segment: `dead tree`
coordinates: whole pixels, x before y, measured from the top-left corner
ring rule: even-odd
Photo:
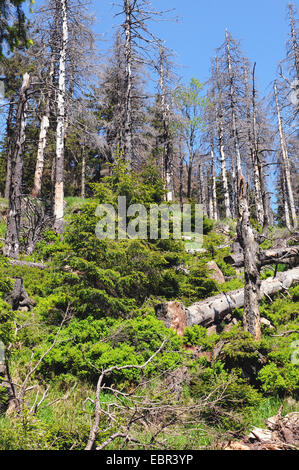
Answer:
[[[251,113],[251,107],[253,107],[255,98],[254,93],[254,86],[253,89],[253,94],[250,98],[249,84],[249,80],[247,68],[245,68],[246,97],[247,116],[248,136],[248,143],[250,158],[252,165],[253,175],[254,197],[256,209],[256,216],[259,224],[263,225],[264,217],[262,201],[261,188],[257,163],[258,153],[258,147],[256,127],[256,116],[251,114],[255,114],[255,110]],[[253,128],[255,125],[255,131]]]
[[[265,251],[261,251],[259,256],[260,260],[260,265],[265,266],[280,263],[294,265],[299,262],[299,246],[293,246],[291,247],[286,247],[274,249],[270,249]],[[225,262],[235,267],[239,268],[244,266],[244,258],[243,254],[231,254],[223,259]]]
[[[55,64],[55,55],[54,51],[52,51],[50,63],[49,77],[48,78],[47,89],[44,98],[44,111],[40,123],[40,129],[38,147],[37,156],[32,193],[32,197],[39,197],[41,193],[42,185],[42,179],[44,170],[45,160],[45,153],[47,141],[49,126],[50,128],[50,103],[52,96],[54,80]]]
[[[148,0],[123,0],[123,8],[117,15],[124,15],[124,21],[121,26],[124,36],[124,50],[126,71],[125,72],[125,103],[124,110],[123,131],[124,135],[122,152],[129,168],[138,157],[135,153],[133,136],[134,92],[135,81],[134,70],[139,64],[151,65],[152,61],[148,60],[149,50],[154,47],[159,49],[160,42],[149,29],[149,22],[157,19],[163,15],[163,12],[159,12],[154,9]]]
[[[233,173],[233,178],[236,182],[234,187],[238,187],[238,175],[240,175],[242,171],[241,162],[239,131],[237,125],[236,99],[235,80],[235,75],[233,70],[232,63],[231,48],[230,43],[232,39],[229,34],[228,30],[226,30],[226,52],[227,68],[229,84],[229,96],[230,108],[232,120],[232,130],[234,143],[236,163],[232,165]]]
[[[294,199],[294,195],[291,181],[290,168],[290,163],[289,159],[287,143],[284,131],[283,126],[278,96],[277,85],[276,80],[274,83],[274,92],[276,104],[277,117],[278,121],[280,139],[281,151],[282,155],[281,168],[282,176],[284,184],[283,183],[283,188],[285,191],[284,197],[287,202],[290,213],[292,225],[296,229],[298,225],[295,204]],[[290,226],[290,222],[287,221],[287,226]]]
[[[20,249],[20,244],[19,244],[21,220],[22,197],[23,170],[25,138],[27,105],[28,99],[28,92],[30,85],[30,75],[26,72],[23,77],[23,82],[19,94],[18,106],[17,110],[16,121],[15,144],[11,164],[11,180],[9,198],[9,204],[7,224],[7,230],[4,249],[4,255],[13,258],[18,258]]]
[[[10,101],[8,114],[7,119],[6,135],[7,139],[7,157],[6,174],[6,178],[5,191],[4,195],[6,199],[9,199],[10,192],[11,178],[11,171],[13,144],[13,125],[14,103],[14,97],[12,97]]]
[[[227,167],[225,150],[224,133],[224,116],[223,89],[220,78],[219,71],[218,63],[218,59],[216,58],[212,68],[212,101],[213,105],[212,122],[216,124],[216,132],[218,136],[218,141],[220,157],[221,169],[221,176],[224,195],[224,199],[225,217],[229,219],[232,215],[231,208],[231,203],[228,184],[227,171]]]
[[[259,203],[259,209],[261,212],[261,220],[264,234],[266,233],[270,223],[269,208],[266,184],[264,172],[264,166],[263,153],[265,149],[261,148],[258,133],[257,112],[257,108],[256,97],[257,93],[255,85],[255,76],[256,62],[253,67],[252,76],[252,124],[254,144],[253,162],[254,166],[254,170],[257,175],[258,183],[257,190],[259,193],[258,199]]]
[[[159,56],[159,63],[158,67],[160,91],[160,97],[161,101],[160,105],[161,109],[162,127],[162,134],[160,138],[162,149],[162,176],[164,181],[166,192],[165,199],[170,203],[173,199],[173,156],[172,139],[170,127],[170,121],[171,117],[169,100],[170,92],[167,86],[167,81],[170,72],[169,51],[162,45],[160,45]]]
[[[255,235],[250,223],[250,213],[248,199],[248,186],[245,182],[244,178],[240,173],[239,177],[238,204],[238,224],[237,226],[238,240],[243,249],[244,259],[244,272],[245,276],[244,299],[244,317],[243,315],[244,328],[257,340],[261,340],[261,329],[259,303],[260,301],[260,284],[261,286],[260,274],[259,246],[255,238]]]
[[[67,0],[57,0],[61,9],[61,19],[62,23],[59,65],[59,79],[57,103],[57,117],[56,140],[55,182],[54,205],[54,219],[55,217],[54,228],[58,233],[62,233],[64,228],[64,156],[65,120],[66,80],[66,67],[67,51],[69,34],[68,15]]]
[[[288,6],[289,12],[290,29],[291,31],[289,45],[289,49],[288,54],[294,65],[296,78],[299,82],[299,57],[298,34],[298,29],[296,26],[296,18],[294,17],[295,13],[294,10],[294,6],[291,2]]]
[[[209,199],[210,205],[210,217],[215,220],[218,220],[217,196],[216,189],[216,180],[215,167],[215,163],[214,144],[213,137],[211,137],[211,143],[210,147],[211,153],[211,182],[212,184],[210,190],[210,195]]]

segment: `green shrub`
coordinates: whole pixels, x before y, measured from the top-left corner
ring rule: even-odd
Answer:
[[[73,321],[61,331],[59,342],[47,356],[40,368],[40,372],[43,376],[51,378],[63,374],[69,373],[81,378],[95,381],[102,369],[114,366],[120,366],[130,364],[136,365],[144,363],[160,346],[164,338],[169,338],[165,351],[161,352],[146,369],[143,373],[155,375],[164,370],[173,368],[180,364],[182,359],[180,352],[181,340],[173,331],[166,328],[162,323],[152,316],[144,318],[136,318],[125,322],[109,318],[96,320],[91,317],[84,320]],[[124,382],[136,382],[140,377],[141,371],[133,368],[119,372],[115,371],[109,379],[115,383]],[[50,335],[48,339],[49,345],[54,335]],[[41,354],[46,346],[43,347],[37,355]]]
[[[202,414],[202,417],[211,425],[219,427],[223,430],[237,430],[244,429],[248,424],[247,414],[251,411],[253,407],[258,406],[262,399],[262,395],[250,385],[249,385],[245,379],[241,377],[240,372],[234,370],[230,372],[226,370],[224,364],[218,361],[208,367],[204,367],[200,364],[193,372],[190,387],[191,393],[193,397],[200,401],[211,393],[211,400],[215,395],[215,391],[218,390],[218,396],[222,393],[222,399],[219,399],[217,404],[211,409],[207,408]]]
[[[286,363],[283,367],[279,367],[275,362],[271,362],[268,364],[259,371],[258,378],[261,384],[263,391],[268,394],[275,395],[275,394],[287,396],[295,396],[298,400],[299,392],[299,366],[290,362]]]
[[[198,325],[194,325],[194,326],[186,328],[183,338],[183,344],[190,346],[200,346],[204,350],[212,350],[215,345],[219,339],[219,335],[215,334],[208,336],[207,334],[207,330],[205,327]]]

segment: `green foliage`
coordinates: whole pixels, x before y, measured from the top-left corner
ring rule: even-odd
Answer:
[[[143,374],[158,375],[162,370],[175,368],[181,361],[180,348],[181,340],[172,330],[166,329],[164,325],[151,315],[145,318],[136,318],[132,320],[121,321],[108,318],[97,320],[91,317],[80,321],[73,321],[61,332],[58,345],[47,355],[40,369],[40,373],[45,377],[54,378],[61,374],[69,373],[82,379],[96,380],[101,370],[113,366],[121,366],[130,364],[140,365],[147,361],[152,354],[160,347],[164,338],[168,338],[168,343],[162,353],[153,360],[143,372]],[[141,371],[133,368],[119,372],[115,371],[108,379],[114,383],[135,382],[140,378]],[[53,335],[49,335],[47,342],[53,340]]]
[[[299,302],[299,285],[296,286],[290,289],[290,293],[292,296],[293,301],[295,302]]]
[[[218,402],[216,408],[207,410],[203,415],[206,421],[211,424],[222,429],[230,429],[238,430],[243,429],[248,423],[247,414],[251,411],[253,407],[258,406],[262,399],[262,395],[247,383],[246,379],[242,378],[239,372],[235,370],[231,372],[225,370],[223,362],[217,361],[209,367],[203,367],[200,363],[194,369],[190,386],[192,395],[199,401],[209,394],[225,384],[225,390],[223,394],[223,399]]]
[[[10,305],[5,302],[1,299],[0,300],[0,342],[4,342],[2,343],[7,344],[12,340],[14,323],[13,325],[14,315]]]
[[[258,378],[262,385],[261,385],[264,392],[268,394],[274,395],[276,394],[289,396],[294,395],[298,400],[299,394],[299,366],[288,361],[283,367],[279,367],[275,362],[271,362],[261,369],[258,375]]]
[[[289,298],[283,298],[279,297],[270,304],[265,300],[262,303],[260,309],[261,315],[269,319],[274,326],[279,326],[295,320],[298,318],[299,308],[299,302],[294,302]],[[295,293],[294,300],[296,297]]]
[[[204,350],[213,350],[216,344],[219,339],[219,335],[215,334],[208,336],[207,334],[207,330],[205,327],[198,325],[194,325],[194,326],[186,328],[183,338],[183,344],[190,346],[200,346]]]
[[[249,380],[251,384],[256,384],[256,377],[258,372],[263,366],[265,364],[267,355],[271,349],[267,341],[264,339],[258,342],[239,325],[235,325],[229,332],[222,333],[221,340],[225,343],[221,352],[221,359],[225,365],[230,370],[240,370]]]
[[[3,55],[3,46],[7,45],[9,49],[9,52],[11,52],[17,47],[21,46],[22,42],[27,48],[32,42],[26,36],[26,21],[24,13],[22,9],[22,5],[26,0],[1,0],[1,27],[0,50],[0,59]],[[33,0],[30,1],[33,3]]]
[[[186,305],[204,298],[214,295],[218,293],[217,288],[217,283],[212,279],[210,279],[208,270],[206,264],[201,261],[198,264],[198,266],[191,266],[190,273],[187,277],[182,280],[180,291],[180,297]]]

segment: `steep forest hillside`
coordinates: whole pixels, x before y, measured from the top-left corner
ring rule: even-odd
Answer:
[[[210,80],[204,84],[194,77],[187,85],[178,80],[173,63],[173,54],[151,28],[151,20],[164,19],[168,14],[157,10],[146,0],[121,0],[117,16],[119,23],[111,52],[104,58],[100,56],[87,2],[68,0],[47,0],[34,11],[30,23],[21,9],[24,1],[3,1],[0,10],[0,83],[2,87],[0,148],[0,450],[299,450],[299,306],[298,157],[298,99],[299,67],[298,34],[295,5],[289,4],[288,13],[290,29],[285,59],[281,59],[268,103],[258,95],[255,65],[244,56],[241,46],[228,30],[211,63]],[[146,79],[156,80],[155,94]]]

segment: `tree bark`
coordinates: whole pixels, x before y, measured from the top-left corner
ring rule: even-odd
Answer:
[[[16,122],[15,144],[11,164],[11,180],[9,198],[9,205],[7,223],[7,230],[4,248],[3,250],[4,256],[15,258],[19,258],[19,245],[21,217],[22,193],[24,154],[26,122],[27,102],[27,94],[30,83],[30,75],[25,72],[19,95],[18,107],[17,111]]]
[[[216,119],[218,127],[219,147],[220,151],[221,171],[222,181],[224,193],[224,197],[225,215],[226,218],[231,218],[230,199],[228,187],[227,173],[226,166],[226,158],[224,149],[224,145],[223,130],[221,121],[221,117],[218,115],[218,111],[216,111],[217,114]]]
[[[62,43],[60,51],[59,72],[59,84],[57,108],[57,118],[56,141],[56,157],[55,180],[54,209],[54,219],[55,217],[54,228],[58,233],[62,233],[64,229],[64,153],[65,149],[64,145],[65,131],[65,104],[66,82],[66,61],[68,41],[69,32],[68,31],[68,21],[67,4],[66,0],[59,0],[60,2],[62,18]]]
[[[217,201],[216,184],[215,164],[215,160],[214,147],[213,142],[211,142],[211,170],[212,176],[211,174],[212,180],[212,185],[211,194],[212,204],[211,202],[212,210],[212,218],[217,221],[218,219]]]
[[[125,50],[126,72],[126,89],[125,106],[124,129],[124,156],[129,168],[131,168],[133,157],[132,114],[132,89],[133,85],[132,80],[132,15],[132,6],[130,0],[124,0],[124,5],[126,18],[124,27],[125,29]]]
[[[165,51],[161,46],[160,51],[160,86],[161,100],[162,122],[163,135],[162,136],[162,142],[163,154],[162,159],[163,177],[165,184],[166,194],[165,199],[168,203],[173,201],[173,180],[172,169],[171,146],[171,139],[169,129],[169,106],[166,99],[165,78],[164,64],[165,60]]]
[[[298,227],[293,191],[291,182],[290,169],[290,163],[289,159],[287,146],[282,122],[279,103],[278,98],[277,85],[275,80],[274,85],[274,91],[276,103],[277,115],[278,120],[280,137],[282,156],[282,170],[284,177],[286,185],[286,198],[288,202],[293,227],[296,228]]]
[[[228,32],[226,29],[226,42],[227,58],[227,62],[229,81],[229,89],[230,103],[232,119],[232,130],[233,134],[235,151],[236,163],[236,167],[234,168],[235,174],[234,176],[235,194],[237,194],[238,182],[238,176],[242,173],[241,160],[240,148],[238,127],[237,126],[237,120],[235,103],[235,99],[234,78],[232,67],[232,61],[230,49],[230,45]]]
[[[244,273],[245,277],[244,298],[244,314],[243,318],[244,328],[257,340],[261,340],[261,330],[259,304],[260,298],[260,272],[259,247],[255,239],[255,235],[250,223],[250,213],[248,199],[248,185],[246,184],[243,176],[239,173],[238,208],[238,224],[237,226],[238,240],[243,249],[244,261]]]
[[[12,153],[13,151],[13,123],[12,123],[14,107],[14,96],[10,101],[9,110],[7,120],[7,126],[6,130],[7,140],[7,167],[6,176],[5,191],[4,198],[9,199],[11,180]]]
[[[49,120],[50,118],[50,101],[52,93],[52,89],[54,76],[55,66],[55,55],[53,51],[52,53],[50,65],[48,89],[45,100],[46,98],[44,113],[41,119],[37,157],[34,179],[32,194],[33,197],[39,197],[41,193],[43,172],[44,168],[45,155],[45,151],[47,142],[47,137],[50,124]]]
[[[248,72],[246,67],[245,71],[246,91],[247,113],[248,139],[249,148],[250,154],[250,159],[252,163],[253,174],[254,197],[256,209],[256,216],[258,223],[263,226],[264,220],[264,214],[262,200],[261,187],[259,175],[259,171],[257,163],[258,151],[258,143],[256,131],[256,120],[255,97],[255,88],[253,84],[252,96],[250,98]],[[253,116],[251,116],[251,103],[252,105],[252,112]],[[254,71],[253,76],[254,78]]]
[[[82,149],[82,160],[81,179],[81,198],[84,199],[85,199],[86,181],[86,161],[85,148],[83,144]]]
[[[253,124],[254,149],[253,158],[254,169],[256,181],[256,197],[258,218],[259,218],[263,228],[263,233],[267,232],[269,224],[269,213],[265,179],[262,154],[259,148],[259,142],[257,128],[256,98],[255,79],[255,70],[256,64],[254,64],[252,75],[252,80],[253,84],[252,91]]]

